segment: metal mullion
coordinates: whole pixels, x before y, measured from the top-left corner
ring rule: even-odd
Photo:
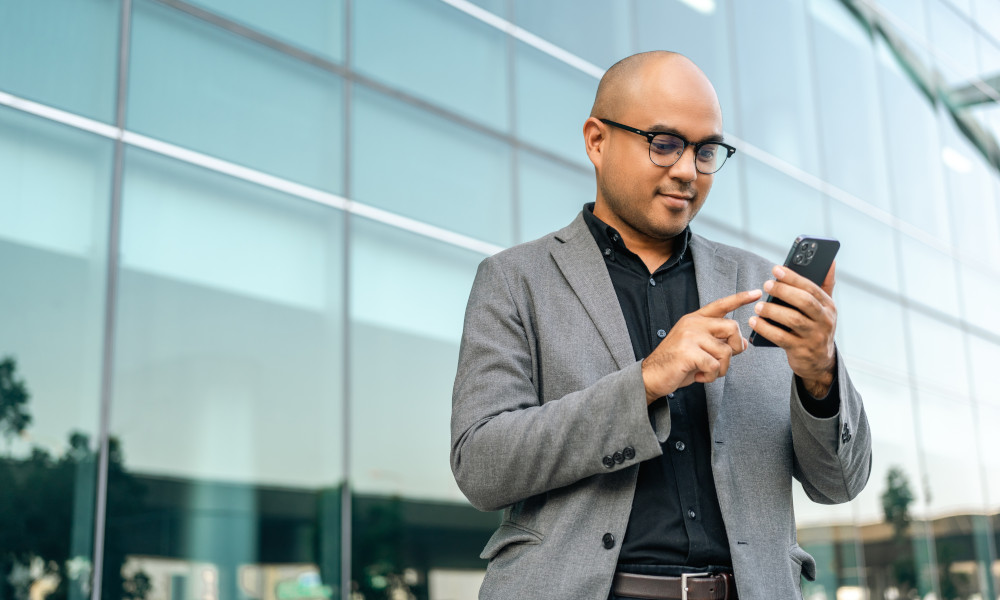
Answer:
[[[99,450],[97,459],[98,473],[94,511],[94,541],[92,561],[91,600],[100,600],[102,594],[108,484],[110,423],[116,314],[117,316],[118,280],[120,264],[121,213],[125,143],[121,134],[115,140],[107,251],[107,267],[100,395],[100,410],[98,436]],[[128,70],[130,47],[132,0],[122,0],[121,15],[115,125],[120,132],[124,131],[126,108]]]

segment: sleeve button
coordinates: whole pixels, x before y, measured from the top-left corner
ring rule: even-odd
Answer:
[[[609,455],[602,458],[602,463],[605,467],[610,469],[615,466],[615,461],[613,457]]]
[[[622,452],[615,452],[613,456],[613,458],[614,462],[620,464],[624,462],[625,458]]]
[[[623,455],[626,460],[631,460],[635,458],[635,450],[631,446],[627,446],[622,451]]]

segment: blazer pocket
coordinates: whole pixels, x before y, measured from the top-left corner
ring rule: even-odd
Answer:
[[[499,554],[502,549],[514,544],[539,545],[543,539],[542,535],[532,530],[518,525],[512,522],[508,521],[501,524],[497,531],[493,534],[481,553],[479,558],[490,560]]]
[[[790,557],[793,562],[798,565],[801,573],[807,580],[814,581],[816,573],[816,564],[814,558],[797,544],[793,544],[789,551]]]

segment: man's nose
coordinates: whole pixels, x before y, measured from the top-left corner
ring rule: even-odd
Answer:
[[[697,179],[698,174],[695,162],[695,149],[694,145],[689,145],[683,150],[681,155],[675,163],[668,168],[668,174],[673,178],[681,181],[692,182]],[[690,149],[691,155],[687,156]]]

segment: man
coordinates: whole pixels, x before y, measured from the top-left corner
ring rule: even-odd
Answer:
[[[822,287],[749,253],[691,235],[688,225],[706,200],[716,172],[732,152],[723,143],[721,110],[712,84],[690,60],[676,53],[657,52],[634,55],[614,65],[602,79],[583,135],[597,178],[597,198],[564,230],[487,258],[480,266],[469,300],[453,398],[451,466],[462,491],[481,510],[503,509],[503,520],[480,556],[490,560],[481,599],[733,598],[770,600],[801,597],[800,576],[814,578],[816,562],[798,546],[791,500],[792,477],[797,477],[812,500],[822,503],[847,502],[864,488],[870,469],[870,438],[863,406],[834,344],[833,268]],[[776,343],[778,348],[748,348],[741,323]],[[760,302],[762,288],[798,309]],[[787,332],[765,321],[765,317],[789,327]]]

